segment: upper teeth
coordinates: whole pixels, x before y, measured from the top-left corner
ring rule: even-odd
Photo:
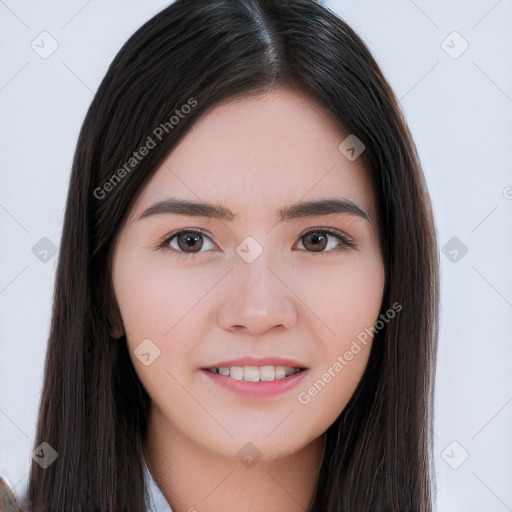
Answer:
[[[233,378],[237,380],[243,380],[252,382],[265,381],[270,381],[284,378],[300,371],[300,369],[287,366],[265,366],[261,367],[253,366],[246,366],[242,367],[235,366],[229,367],[209,368],[209,371]]]

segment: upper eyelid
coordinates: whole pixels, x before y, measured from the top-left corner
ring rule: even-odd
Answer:
[[[204,235],[208,236],[217,246],[218,244],[215,239],[209,232],[199,228],[183,228],[178,230],[174,231],[163,237],[162,242],[167,242],[171,239],[177,235],[182,232],[195,232]]]

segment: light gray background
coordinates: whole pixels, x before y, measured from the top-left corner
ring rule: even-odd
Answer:
[[[397,94],[418,147],[435,211],[441,248],[455,236],[458,240],[441,255],[442,298],[435,417],[435,460],[438,483],[437,512],[499,512],[512,510],[512,369],[512,273],[510,267],[512,248],[512,1],[332,0],[324,3],[340,14],[367,43]],[[0,297],[0,472],[20,495],[26,484],[41,387],[57,256],[44,263],[33,254],[32,247],[44,236],[59,244],[70,169],[80,126],[94,93],[115,54],[136,28],[170,3],[166,1],[79,1],[55,2],[0,0],[0,215],[1,237]],[[58,43],[58,50],[44,60],[30,46],[46,30]],[[470,47],[457,58],[453,58],[465,47],[464,39]],[[463,256],[460,243],[469,249]]]

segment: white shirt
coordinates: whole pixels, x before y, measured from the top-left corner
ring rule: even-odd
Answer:
[[[147,491],[148,491],[146,502],[147,502],[147,512],[173,512],[169,504],[161,491],[154,480],[147,466],[145,466],[146,482]]]

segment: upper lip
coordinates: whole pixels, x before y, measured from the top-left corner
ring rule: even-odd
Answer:
[[[269,356],[269,357],[258,358],[250,357],[246,357],[230,360],[221,361],[208,366],[202,367],[205,369],[209,368],[232,367],[237,366],[241,367],[246,366],[254,366],[258,367],[269,366],[287,366],[295,368],[306,369],[307,367],[293,359]]]

